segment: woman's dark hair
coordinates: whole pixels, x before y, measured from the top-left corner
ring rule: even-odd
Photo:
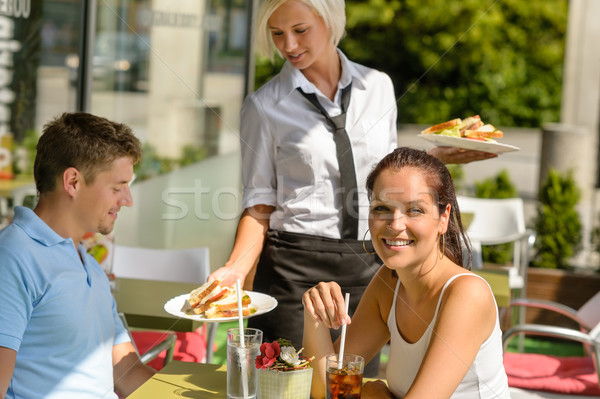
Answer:
[[[423,175],[429,187],[434,191],[437,196],[439,211],[443,213],[447,204],[451,205],[448,227],[444,240],[439,240],[440,251],[444,251],[445,255],[455,263],[469,269],[471,262],[471,252],[470,245],[463,227],[452,178],[446,166],[439,160],[424,151],[405,147],[401,147],[384,157],[375,167],[368,176],[366,184],[369,200],[371,200],[375,182],[382,171],[390,169],[398,171],[405,167],[419,170]],[[469,257],[467,265],[463,265],[463,247],[467,250]]]

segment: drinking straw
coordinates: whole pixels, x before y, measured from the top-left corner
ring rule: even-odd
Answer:
[[[237,279],[236,282],[237,303],[238,307],[238,324],[240,335],[240,341],[241,347],[245,347],[244,336],[243,314],[242,309],[242,301],[241,288],[240,279]]]
[[[242,310],[242,301],[241,286],[240,279],[236,279],[236,287],[238,310],[238,322],[240,338],[240,344],[241,348],[245,348],[244,335],[243,313]],[[245,357],[240,359],[242,379],[242,383],[244,398],[248,398],[248,388],[247,373],[246,368]]]
[[[338,369],[342,368],[344,349],[345,343],[346,327],[346,323],[344,322],[342,326],[341,337],[339,354],[338,361]],[[345,306],[346,314],[348,314],[349,306],[349,298],[350,294],[346,292],[345,297]]]

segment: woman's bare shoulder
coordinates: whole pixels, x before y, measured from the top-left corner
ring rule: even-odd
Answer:
[[[446,302],[453,299],[453,302],[457,303],[471,303],[473,307],[477,307],[483,309],[495,307],[494,297],[490,287],[486,281],[475,273],[467,272],[455,278],[449,285],[444,296]]]

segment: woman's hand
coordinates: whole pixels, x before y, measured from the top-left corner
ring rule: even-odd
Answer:
[[[246,277],[246,273],[242,270],[237,269],[233,266],[226,265],[216,270],[208,276],[208,281],[221,280],[221,285],[226,286],[231,286],[235,285],[237,279],[241,279],[240,280],[243,285]]]
[[[390,391],[385,383],[381,380],[377,380],[375,381],[368,381],[363,385],[361,394],[361,398],[368,399],[393,399],[394,397]]]
[[[336,329],[345,324],[349,324],[351,321],[345,310],[346,308],[340,286],[334,282],[325,283],[321,282],[304,293],[302,300],[305,310],[315,321],[323,323],[326,327]]]
[[[437,158],[445,164],[462,164],[498,157],[497,154],[465,149],[452,147],[434,147],[429,152],[429,154]]]

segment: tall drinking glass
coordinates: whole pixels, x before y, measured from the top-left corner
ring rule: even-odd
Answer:
[[[240,328],[230,328],[227,333],[227,399],[257,399],[258,373],[255,364],[255,359],[260,353],[260,346],[262,342],[262,331],[257,329],[245,328],[240,335]]]
[[[364,358],[358,355],[344,354],[340,361],[338,353],[326,357],[326,373],[327,399],[359,399],[361,395],[364,364]]]

